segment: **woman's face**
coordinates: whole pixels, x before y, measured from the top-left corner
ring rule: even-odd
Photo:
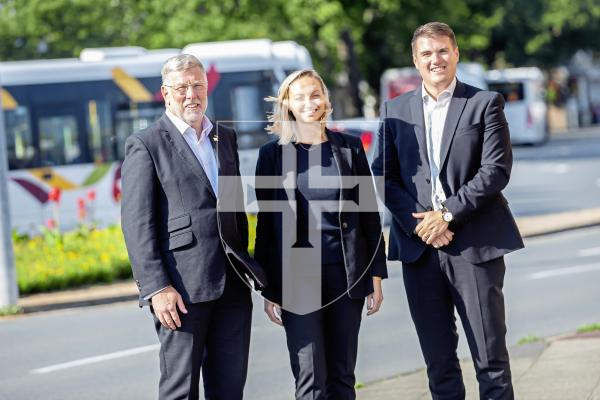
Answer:
[[[320,121],[326,111],[326,98],[320,83],[316,78],[309,76],[305,76],[298,79],[291,84],[289,88],[289,102],[288,106],[297,121],[310,122]]]

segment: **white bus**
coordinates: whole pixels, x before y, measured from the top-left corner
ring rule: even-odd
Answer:
[[[505,99],[505,112],[509,125],[511,138],[511,142],[515,144],[543,144],[548,140],[549,136],[547,117],[548,110],[545,101],[545,79],[542,71],[536,67],[522,67],[520,68],[510,68],[502,70],[492,70],[487,72],[487,79],[489,88],[502,94]]]
[[[160,69],[166,59],[181,52],[195,54],[205,65],[209,78],[209,104],[207,115],[216,121],[226,121],[238,131],[242,167],[247,173],[253,172],[257,147],[269,139],[264,130],[266,113],[271,107],[262,99],[274,94],[282,79],[291,71],[313,66],[307,49],[294,42],[277,42],[262,39],[187,45],[184,49],[147,50],[139,47],[84,49],[79,58],[9,62],[0,63],[0,75],[9,167],[8,185],[12,228],[20,232],[34,234],[48,221],[57,216],[62,230],[72,229],[81,221],[78,203],[86,203],[87,219],[103,225],[119,222],[120,168],[123,157],[125,139],[134,132],[147,126],[160,117],[165,108],[160,91],[161,82]],[[55,187],[61,190],[60,202],[53,202],[51,193]]]

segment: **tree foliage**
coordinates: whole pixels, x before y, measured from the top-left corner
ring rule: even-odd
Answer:
[[[596,0],[447,0],[442,2],[435,0],[223,0],[217,2],[202,0],[174,0],[167,2],[160,0],[0,0],[0,59],[7,60],[66,57],[78,56],[82,48],[133,45],[150,48],[181,47],[194,42],[266,37],[275,40],[294,40],[308,47],[316,66],[330,83],[338,83],[349,77],[365,79],[373,89],[378,90],[380,76],[386,68],[412,65],[410,42],[412,33],[417,26],[435,19],[450,24],[456,32],[463,60],[479,61],[489,65],[522,64],[553,65],[565,61],[579,48],[598,50],[600,46],[600,3]]]

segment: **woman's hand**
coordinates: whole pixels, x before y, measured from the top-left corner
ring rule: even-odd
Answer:
[[[373,277],[373,281],[374,291],[373,293],[367,296],[367,316],[372,315],[378,312],[380,308],[383,301],[382,282],[381,278],[377,277]]]
[[[283,326],[281,318],[281,307],[277,304],[273,303],[266,299],[264,299],[264,310],[270,320],[274,323],[278,325]]]

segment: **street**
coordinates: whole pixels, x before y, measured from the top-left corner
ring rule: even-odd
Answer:
[[[0,367],[0,399],[21,400],[37,398],[62,400],[77,399],[155,399],[158,379],[157,343],[149,313],[138,308],[135,301],[111,305],[45,313],[0,321],[0,357],[3,361]],[[508,344],[513,345],[527,335],[542,337],[570,331],[582,324],[600,321],[598,281],[600,277],[600,228],[596,227],[526,240],[527,248],[508,257],[505,292],[507,302]],[[416,337],[408,313],[402,282],[400,264],[390,263],[390,279],[384,283],[385,302],[380,313],[364,319],[361,334],[357,378],[359,382],[367,382],[423,367]],[[288,363],[283,330],[269,322],[263,314],[261,298],[254,296],[255,303],[249,374],[246,390],[246,399],[290,399],[292,391],[292,379]],[[468,353],[461,331],[460,356],[465,357]]]
[[[526,216],[577,210],[595,207],[600,207],[600,136],[596,133],[578,136],[566,134],[559,137],[553,137],[546,145],[530,147],[517,146],[513,147],[514,163],[510,182],[505,192],[515,216]]]

